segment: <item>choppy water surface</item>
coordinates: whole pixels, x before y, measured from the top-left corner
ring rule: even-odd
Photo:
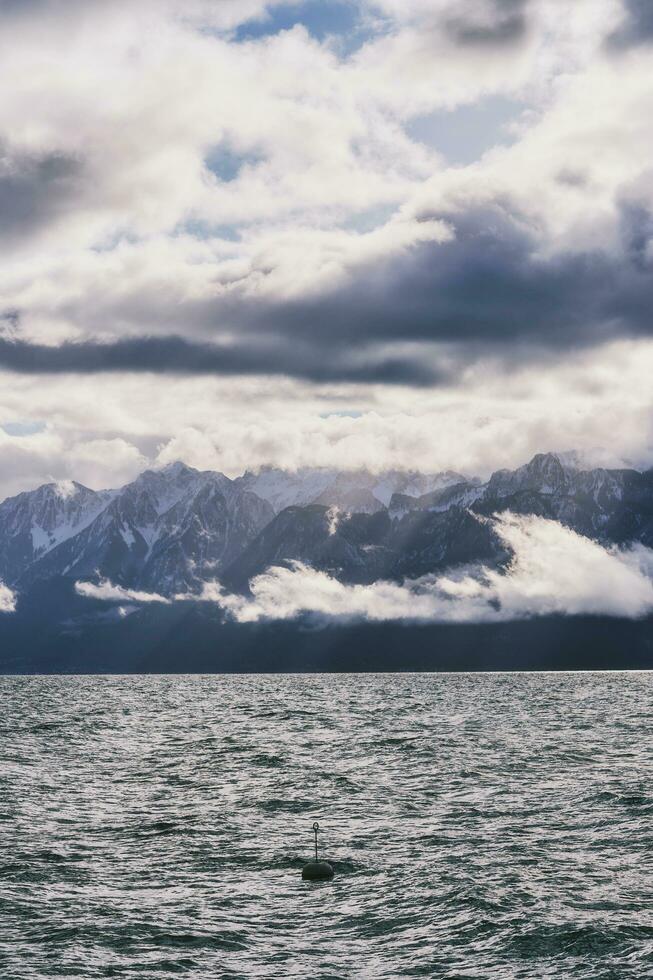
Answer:
[[[615,978],[653,977],[653,795],[650,734],[653,674],[592,674],[60,677],[0,678],[0,974],[3,979],[59,977],[268,977]],[[303,883],[299,871],[310,854],[312,820],[320,819],[326,853],[338,872],[332,883]]]

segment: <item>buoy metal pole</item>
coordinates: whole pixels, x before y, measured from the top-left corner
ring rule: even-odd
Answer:
[[[319,860],[318,855],[318,838],[319,824],[316,820],[313,824],[315,854],[315,858],[305,865],[302,871],[302,878],[308,880],[328,880],[334,876],[334,869],[328,862]]]

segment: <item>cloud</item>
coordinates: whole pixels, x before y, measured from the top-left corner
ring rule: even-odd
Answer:
[[[259,3],[191,3],[112,0],[101,4],[34,3],[1,33],[0,58],[12,82],[11,98],[0,99],[0,140],[11,135],[12,156],[23,165],[17,205],[57,217],[65,210],[65,251],[94,249],[117,239],[138,240],[159,232],[175,236],[181,223],[193,221],[201,239],[203,228],[239,222],[297,219],[298,213],[322,220],[335,210],[348,212],[401,200],[416,179],[427,175],[432,158],[408,140],[395,119],[356,97],[364,79],[343,73],[338,58],[301,28],[282,32],[256,43],[238,44],[216,24],[246,20],[274,5]],[[75,200],[63,199],[59,185],[44,182],[41,162],[61,157],[81,164]],[[241,168],[235,180],[223,181],[210,168],[215,148],[224,145],[255,164]],[[53,236],[41,247],[56,250],[62,243]],[[27,185],[36,192],[32,203]]]
[[[124,484],[146,468],[148,461],[134,444],[121,437],[102,438],[82,425],[77,431],[71,431],[65,427],[59,428],[51,423],[33,432],[21,435],[11,435],[0,428],[0,499],[54,481],[61,489],[70,486],[73,479],[85,485],[97,488]],[[0,413],[3,400],[0,395]],[[81,392],[77,396],[81,401]]]
[[[219,30],[230,30],[249,19],[262,16],[267,8],[273,7],[282,0],[192,0],[141,0],[138,7],[149,16],[167,17],[206,27],[210,25]],[[0,19],[13,20],[27,20],[35,16],[56,21],[62,21],[67,28],[85,14],[100,14],[127,17],[135,11],[130,0],[67,0],[63,4],[58,0],[4,0],[0,9]]]
[[[66,211],[67,206],[74,202],[84,182],[83,165],[79,159],[63,152],[51,151],[33,155],[21,154],[13,155],[0,146],[0,236],[12,244],[22,237],[30,235],[40,227],[53,222]]]
[[[647,468],[653,464],[653,391],[650,384],[653,342],[641,338],[555,357],[504,364],[490,354],[465,370],[455,383],[436,387],[312,384],[278,377],[273,384],[265,378],[168,375],[165,385],[155,373],[74,376],[0,373],[0,423],[34,422],[32,431],[9,432],[0,427],[0,498],[58,479],[73,479],[95,488],[123,485],[158,459],[163,464],[180,459],[200,469],[213,468],[233,477],[260,466],[385,469],[456,470],[485,477],[499,467],[515,468],[537,452],[602,449],[603,465]]]
[[[0,350],[0,360],[13,371],[85,373],[130,370],[166,373],[285,374],[314,381],[442,383],[437,351],[400,351],[406,341],[458,343],[460,358],[474,359],[477,345],[519,341],[557,348],[648,330],[651,292],[643,241],[638,265],[623,247],[611,249],[610,236],[591,236],[591,248],[556,242],[547,227],[548,212],[606,216],[590,180],[572,186],[541,170],[554,157],[557,174],[580,170],[580,162],[610,174],[612,206],[618,213],[617,184],[631,180],[641,127],[646,129],[646,76],[636,64],[621,71],[613,110],[604,99],[598,115],[578,96],[574,116],[581,131],[589,118],[620,155],[606,162],[593,144],[582,162],[565,160],[574,138],[558,117],[586,76],[614,71],[599,62],[595,40],[613,21],[581,1],[562,26],[542,0],[488,0],[382,3],[385,20],[355,55],[342,61],[300,27],[239,45],[228,32],[238,14],[238,4],[108,1],[89,5],[36,3],[6,9],[12,23],[0,52],[14,81],[12,99],[0,100],[0,133],[11,133],[0,175],[0,207],[9,233],[22,236],[25,251],[6,250],[2,295],[6,310],[20,311],[19,330]],[[476,168],[447,168],[436,152],[409,138],[410,121],[419,113],[473,103],[490,92],[514,92],[515,86],[535,104],[512,153],[488,155]],[[216,147],[226,147],[247,164],[227,181],[211,170]],[[361,214],[393,210],[369,235],[355,231]],[[504,50],[526,35],[538,38],[526,54]],[[536,86],[559,74],[564,80],[543,99]],[[243,17],[264,16],[271,4],[244,4]],[[637,125],[626,101],[638,92]],[[62,67],[62,34],[68,52]],[[616,213],[612,225],[629,221]]]
[[[609,550],[555,522],[536,517],[517,516],[507,513],[491,520],[496,532],[515,556],[506,570],[484,568],[399,584],[383,581],[367,585],[345,585],[327,574],[293,561],[289,567],[273,567],[250,582],[251,596],[227,595],[215,585],[206,586],[203,598],[216,601],[230,617],[240,623],[273,620],[291,620],[307,615],[323,621],[403,621],[409,623],[438,623],[501,622],[543,615],[602,615],[637,619],[653,612],[653,552],[640,545],[628,551]]]
[[[445,30],[455,42],[461,45],[508,45],[520,40],[525,35],[528,23],[526,13],[529,0],[494,0],[480,11],[480,16],[474,17],[473,13],[450,16],[445,22]]]
[[[55,493],[62,499],[68,499],[74,496],[77,491],[74,481],[70,480],[62,479],[55,482]]]
[[[597,615],[636,619],[653,613],[653,551],[639,544],[629,549],[606,548],[558,523],[541,517],[515,515],[508,512],[488,520],[513,556],[507,568],[498,570],[485,567],[455,570],[444,576],[432,576],[400,584],[383,580],[366,585],[345,585],[328,574],[294,560],[286,566],[273,566],[250,582],[250,595],[228,594],[218,582],[207,582],[198,595],[180,594],[173,600],[216,603],[228,616],[239,623],[297,619],[307,615],[321,623],[358,621],[373,622],[396,621],[408,623],[464,623],[503,622],[547,615]],[[78,582],[75,587],[80,595],[109,601],[168,602],[160,595],[131,591],[104,581],[99,586]]]
[[[182,454],[233,473],[264,464],[335,464],[455,466],[472,471],[517,463],[538,450],[605,445],[611,456],[651,461],[650,327],[653,190],[649,145],[652,104],[647,0],[573,0],[561,17],[559,0],[363,0],[355,46],[310,30],[310,4],[297,5],[297,25],[283,30],[286,6],[255,0],[7,0],[0,4],[0,60],[9,82],[0,93],[0,308],[2,312],[0,421],[48,420],[42,436],[0,438],[0,494],[33,486],[52,475],[102,486],[123,482],[158,455]],[[488,143],[469,166],[449,166],[434,141],[414,139],[414,122],[426,116],[460,134],[476,110],[484,121],[497,98],[518,107],[505,148]],[[639,337],[626,359],[607,338]],[[260,38],[236,29],[254,17],[266,24]],[[629,41],[619,52],[605,39],[619,29]],[[359,425],[335,420],[338,411],[360,413]]]
[[[125,602],[169,604],[170,600],[162,595],[135,590],[127,589],[104,579],[97,583],[77,581],[75,585],[76,592],[83,597],[97,600],[121,603]]]
[[[623,21],[616,30],[608,36],[607,41],[608,47],[614,50],[620,50],[653,42],[653,7],[649,0],[623,0]]]
[[[269,375],[289,375],[313,381],[369,382],[424,385],[433,384],[445,377],[445,372],[435,366],[407,357],[365,350],[365,357],[352,357],[351,352],[308,345],[284,343],[220,345],[190,341],[178,336],[162,337],[140,337],[110,342],[67,342],[54,346],[0,338],[0,366],[22,373],[37,374],[120,372],[156,372],[160,374]]]
[[[10,613],[15,611],[16,605],[16,597],[14,592],[0,581],[0,613]]]
[[[248,327],[247,317],[300,339],[310,333],[353,345],[376,342],[396,343],[410,341],[436,342],[489,344],[519,341],[539,347],[561,347],[600,342],[612,336],[650,334],[653,329],[649,312],[653,299],[651,263],[645,256],[651,240],[651,223],[641,221],[642,209],[625,209],[621,219],[629,250],[612,254],[602,248],[542,255],[541,242],[517,213],[497,204],[482,210],[424,215],[428,219],[448,220],[456,233],[450,242],[418,244],[403,254],[377,258],[331,290],[287,302],[243,303],[241,316]],[[634,232],[639,236],[636,255],[632,246]]]
[[[546,251],[528,216],[509,202],[496,200],[483,207],[450,207],[433,213],[423,210],[417,219],[430,227],[423,240],[409,237],[407,245],[390,233],[374,248],[367,242],[356,257],[346,249],[336,258],[333,242],[303,241],[307,253],[315,246],[314,261],[305,254],[300,265],[294,267],[296,280],[307,266],[306,281],[289,285],[286,280],[302,239],[276,255],[277,268],[266,285],[251,272],[213,297],[168,297],[176,303],[161,310],[157,284],[150,283],[126,304],[124,294],[106,306],[87,299],[74,316],[89,325],[94,316],[104,339],[80,339],[55,345],[31,342],[22,335],[22,318],[13,312],[13,335],[0,339],[0,364],[14,371],[29,373],[156,372],[163,374],[284,375],[316,382],[357,382],[424,385],[448,382],[452,374],[490,348],[509,360],[529,346],[534,359],[543,351],[594,345],[619,336],[651,335],[653,219],[648,204],[632,196],[621,201],[618,218],[619,246]],[[158,332],[170,326],[171,310],[185,334],[107,337],[105,327],[118,319],[132,331],[138,329],[138,315]],[[447,344],[456,361],[448,369],[437,345]],[[329,275],[323,262],[317,283],[313,274],[331,246]]]

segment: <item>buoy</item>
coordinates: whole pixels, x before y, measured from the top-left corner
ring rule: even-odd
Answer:
[[[302,871],[302,878],[306,880],[324,880],[331,879],[334,875],[334,870],[330,863],[318,860],[318,846],[317,837],[319,829],[319,823],[314,821],[313,828],[315,839],[315,858],[305,865]]]

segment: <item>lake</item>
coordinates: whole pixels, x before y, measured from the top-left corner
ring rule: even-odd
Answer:
[[[6,980],[56,977],[189,978],[493,978],[639,978],[653,975],[653,756],[650,733],[653,704],[653,672],[396,674],[0,677],[0,975]],[[302,882],[301,866],[312,855],[312,821],[320,821],[321,854],[335,865],[333,882]]]

